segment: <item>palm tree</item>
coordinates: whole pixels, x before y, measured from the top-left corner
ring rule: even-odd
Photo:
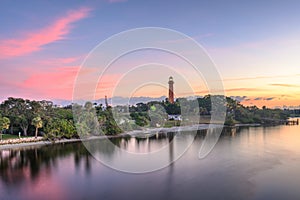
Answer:
[[[41,118],[41,117],[38,116],[32,119],[32,125],[35,126],[36,130],[35,131],[35,138],[37,138],[38,130],[40,128],[43,126],[43,122]]]

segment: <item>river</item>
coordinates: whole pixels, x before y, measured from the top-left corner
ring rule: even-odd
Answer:
[[[45,199],[115,199],[130,200],[141,199],[145,200],[164,199],[252,199],[258,200],[267,199],[275,200],[279,199],[292,200],[300,199],[300,126],[276,126],[272,127],[244,127],[224,130],[218,142],[210,154],[202,160],[197,157],[206,132],[201,130],[197,135],[193,143],[183,156],[169,166],[154,172],[135,174],[121,172],[110,168],[93,158],[81,142],[32,147],[24,149],[1,150],[0,155],[1,160],[0,167],[0,199],[26,200]],[[152,151],[171,141],[172,134],[146,140],[131,138],[112,138],[111,141],[117,145],[129,151],[139,151],[143,152]],[[101,152],[112,159],[116,159],[119,155],[112,149]],[[176,145],[170,151],[176,151]],[[170,156],[174,155],[170,152]]]

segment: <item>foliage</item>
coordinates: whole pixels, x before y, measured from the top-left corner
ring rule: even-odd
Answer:
[[[249,124],[253,123],[266,124],[266,125],[271,124],[280,124],[282,120],[287,120],[289,116],[289,115],[284,112],[283,110],[277,109],[269,109],[265,107],[262,108],[264,109],[259,109],[258,107],[254,106],[245,107],[237,101],[228,97],[226,98],[227,102],[227,111],[226,124],[231,125],[236,123]]]
[[[0,114],[0,135],[1,135],[0,139],[2,140],[2,132],[7,129],[9,128],[10,122],[9,118],[5,117],[2,117]]]
[[[99,133],[99,125],[98,118],[96,114],[96,110],[91,102],[86,102],[84,106],[76,105],[76,113],[77,111],[76,118],[77,116],[76,123],[75,127],[76,126],[78,133],[81,137],[84,137],[92,134],[93,135],[98,135]]]
[[[226,105],[226,114],[225,125],[233,125],[238,123],[247,124],[257,123],[264,124],[279,124],[282,120],[286,120],[289,116],[288,112],[278,109],[271,109],[264,107],[260,110],[257,106],[246,107],[239,102],[229,97],[205,95],[203,98],[198,98],[195,100],[188,100],[184,98],[178,98],[174,104],[172,104],[167,101],[158,102],[140,103],[135,106],[131,106],[129,110],[131,118],[135,120],[136,124],[140,126],[145,126],[154,125],[154,120],[151,125],[151,120],[149,114],[149,110],[152,114],[152,118],[158,117],[153,110],[151,111],[151,106],[155,104],[156,105],[160,105],[164,107],[166,113],[170,115],[174,114],[178,115],[183,111],[191,113],[197,113],[201,116],[205,115],[210,116],[212,109],[212,98],[214,98],[215,107],[220,106]]]
[[[65,138],[69,139],[74,137],[78,137],[77,132],[76,134],[76,129],[74,125],[73,121],[65,119],[57,119],[57,118],[49,121],[44,129],[47,134],[45,134],[45,137],[49,139],[60,139]]]
[[[153,108],[148,111],[148,112],[150,120],[150,126],[153,127],[163,127],[167,118],[168,117],[166,112],[164,108],[164,107],[159,104],[154,104],[149,108]]]
[[[10,131],[12,135],[15,132],[19,132],[19,128],[20,129],[22,130],[24,135],[26,136],[31,124],[32,119],[36,116],[40,116],[44,120],[48,120],[52,117],[51,112],[52,114],[53,103],[49,101],[31,101],[26,99],[9,97],[8,99],[3,102],[0,106],[1,111],[3,115],[9,118],[11,122],[11,129]],[[15,130],[14,127],[18,127]]]
[[[261,109],[255,106],[250,106],[246,107],[239,102],[229,97],[226,97],[226,102],[223,102],[224,96],[215,96],[208,95],[194,99],[178,98],[173,104],[168,101],[153,101],[146,103],[139,103],[135,105],[128,106],[120,106],[104,108],[102,104],[98,104],[87,102],[83,105],[74,104],[63,107],[56,106],[50,101],[35,101],[19,98],[14,98],[10,97],[0,104],[0,127],[2,131],[10,129],[9,133],[17,135],[18,132],[22,131],[23,135],[37,135],[38,129],[45,137],[54,139],[79,137],[80,136],[100,135],[104,134],[109,135],[114,135],[126,131],[143,127],[172,126],[181,124],[176,122],[171,122],[167,119],[168,115],[180,115],[186,112],[195,114],[195,118],[210,117],[212,110],[212,100],[219,105],[226,105],[226,116],[225,125],[233,125],[239,123],[247,124],[248,123],[273,124],[277,124],[288,118],[291,112],[279,109],[270,109],[265,106]]]
[[[0,129],[1,131],[4,130],[8,129],[10,124],[10,122],[9,118],[0,116]]]
[[[130,116],[134,121],[135,119],[135,123],[139,126],[143,127],[148,125],[150,120],[147,112],[132,112],[131,114],[130,112]]]
[[[35,138],[37,138],[38,130],[40,128],[42,128],[43,124],[43,122],[40,116],[38,116],[32,119],[32,123],[31,123],[34,127],[35,125],[36,130],[35,131]]]
[[[112,108],[110,107],[108,107],[103,114],[104,114],[105,120],[104,125],[104,129],[102,129],[105,134],[108,135],[114,135],[122,132],[122,129],[119,127],[114,119],[112,111]]]

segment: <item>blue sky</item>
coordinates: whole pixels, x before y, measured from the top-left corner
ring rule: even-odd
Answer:
[[[193,38],[201,44],[207,51],[216,64],[224,80],[224,85],[229,95],[249,97],[246,103],[269,104],[273,106],[286,104],[299,105],[299,86],[300,62],[298,56],[300,52],[300,21],[300,1],[173,1],[109,0],[101,1],[13,1],[2,0],[0,8],[0,22],[1,26],[0,43],[0,64],[3,71],[1,77],[1,100],[11,96],[39,99],[70,99],[72,95],[72,82],[76,73],[76,67],[80,66],[86,54],[98,44],[112,35],[129,29],[150,26],[168,28],[181,32]],[[259,97],[265,99],[274,97],[272,103],[268,101],[254,102]],[[48,74],[48,80],[41,78],[35,81],[30,80],[36,77],[44,77]],[[25,43],[15,49],[14,42]],[[63,23],[62,27],[54,28],[58,23]],[[66,76],[65,81],[58,80]],[[45,35],[44,39],[40,35]]]

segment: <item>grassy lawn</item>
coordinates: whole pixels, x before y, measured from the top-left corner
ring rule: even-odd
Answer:
[[[3,140],[14,139],[18,139],[19,138],[18,135],[7,134],[3,134],[2,137]],[[31,136],[21,136],[21,138],[29,137]]]
[[[173,120],[169,120],[165,122],[164,127],[167,128],[168,128],[176,126],[180,126],[180,121]]]

